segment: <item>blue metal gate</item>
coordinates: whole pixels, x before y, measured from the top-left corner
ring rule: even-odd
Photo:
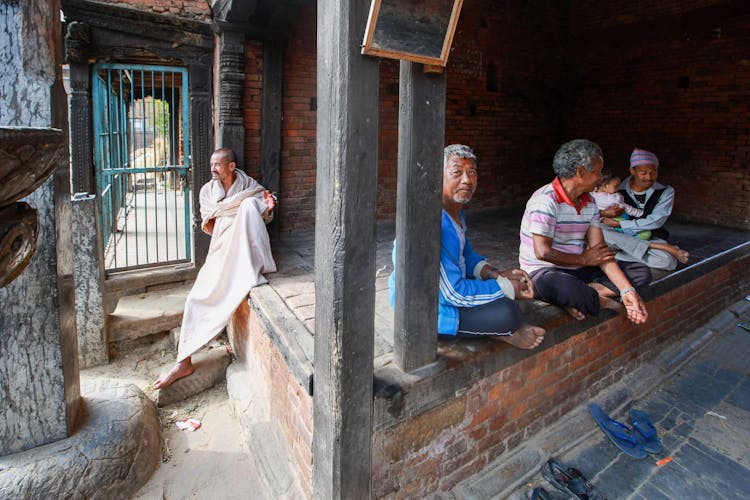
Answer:
[[[94,143],[97,191],[104,248],[105,269],[110,272],[191,261],[190,193],[189,180],[190,159],[189,139],[188,76],[185,68],[163,66],[101,63],[93,66]]]

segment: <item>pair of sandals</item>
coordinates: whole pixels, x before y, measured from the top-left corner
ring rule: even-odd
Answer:
[[[565,493],[570,497],[576,498],[582,500],[601,500],[603,497],[595,490],[593,486],[578,469],[566,466],[554,459],[549,459],[542,469],[542,476],[557,489]],[[554,498],[547,490],[542,487],[536,487],[531,493],[530,500],[553,500]]]
[[[646,458],[649,453],[660,453],[663,447],[655,428],[647,414],[641,410],[632,409],[628,412],[633,428],[611,418],[600,406],[592,402],[589,406],[589,411],[600,428],[613,444],[629,456],[640,459]]]

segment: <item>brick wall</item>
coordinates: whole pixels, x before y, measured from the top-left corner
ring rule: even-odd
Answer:
[[[516,204],[525,201],[531,191],[548,180],[550,159],[556,145],[562,124],[557,105],[562,98],[561,90],[554,85],[554,78],[561,56],[561,23],[567,22],[567,11],[545,7],[547,1],[515,2],[498,6],[490,0],[464,5],[448,66],[446,142],[463,142],[474,146],[480,158],[480,185],[475,206],[485,207]],[[295,21],[285,50],[281,169],[281,230],[311,227],[314,221],[315,182],[316,12],[313,5],[304,10]],[[398,61],[382,60],[380,67],[380,80],[378,218],[395,217],[398,120]],[[245,100],[245,127],[257,130],[260,103]],[[262,59],[262,46],[248,41],[248,52],[252,52],[252,61]],[[254,86],[257,75],[247,70],[246,87]],[[255,150],[247,143],[246,157],[252,157]],[[550,45],[558,49],[547,50]]]
[[[628,156],[634,145],[656,152],[661,162],[660,179],[674,186],[677,191],[674,214],[688,220],[746,229],[750,228],[750,5],[746,2],[702,2],[710,6],[665,17],[679,3],[694,6],[700,2],[667,2],[658,9],[661,18],[628,22],[602,30],[597,23],[600,16],[614,18],[612,9],[618,6],[626,18],[650,13],[651,2],[604,2],[599,9],[584,2],[573,2],[575,13],[583,3],[590,9],[585,33],[573,38],[570,53],[576,68],[571,86],[574,101],[567,128],[569,135],[586,136],[601,143],[605,153],[605,166],[626,176]]]
[[[552,178],[551,159],[560,143],[575,137],[587,137],[603,145],[607,166],[625,176],[629,152],[635,145],[653,150],[662,159],[662,180],[674,185],[678,192],[674,215],[690,220],[742,228],[750,227],[750,38],[750,4],[740,1],[698,0],[662,3],[582,0],[571,2],[569,10],[564,2],[480,0],[464,4],[447,69],[447,104],[446,143],[461,142],[473,145],[479,157],[480,181],[473,208],[506,206],[524,203],[532,191]],[[314,222],[316,98],[315,5],[307,7],[294,21],[286,47],[284,70],[280,222],[282,230],[310,227]],[[398,61],[382,61],[380,81],[378,218],[391,218],[395,216],[398,100]],[[247,158],[257,158],[260,117],[260,96],[246,94],[245,107]],[[246,92],[261,90],[262,49],[261,43],[249,41]]]
[[[554,423],[563,415],[594,396],[659,353],[659,346],[685,336],[714,316],[719,311],[750,291],[747,269],[750,259],[746,256],[648,302],[650,318],[646,325],[634,326],[621,317],[612,318],[509,367],[476,381],[465,391],[429,410],[385,427],[376,427],[373,442],[373,497],[416,498],[452,488],[457,483],[475,473],[503,452],[517,447],[521,442]]]
[[[296,483],[307,498],[312,498],[312,461],[313,405],[312,398],[302,387],[299,382],[290,371],[283,356],[264,329],[251,307],[244,301],[233,314],[228,327],[228,331],[238,362],[245,364],[251,377],[246,383],[252,386],[263,385],[270,404],[268,419],[278,425],[286,444],[293,467],[296,472]]]

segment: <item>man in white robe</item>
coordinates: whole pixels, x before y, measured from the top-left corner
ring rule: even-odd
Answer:
[[[207,257],[186,300],[178,348],[177,362],[170,372],[158,379],[153,386],[155,390],[169,386],[175,381],[194,373],[191,355],[215,337],[226,325],[231,315],[252,287],[268,282],[262,274],[276,272],[276,266],[271,253],[266,224],[270,222],[275,204],[275,199],[271,193],[241,170],[236,169],[236,158],[232,149],[220,148],[213,153],[210,160],[212,180],[202,187],[200,193],[201,229],[212,236]]]

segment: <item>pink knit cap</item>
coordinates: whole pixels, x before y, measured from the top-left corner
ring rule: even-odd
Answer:
[[[630,168],[645,165],[653,165],[658,168],[659,164],[658,157],[657,159],[656,155],[646,150],[635,148],[630,156]]]

